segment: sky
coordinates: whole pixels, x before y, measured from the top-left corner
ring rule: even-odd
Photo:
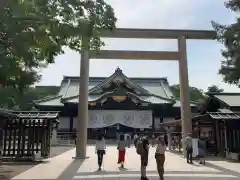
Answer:
[[[224,24],[229,24],[235,20],[236,15],[224,7],[224,0],[106,0],[114,9],[117,19],[117,28],[143,28],[166,29],[189,29],[212,30],[211,20]],[[239,92],[239,88],[222,82],[222,78],[218,73],[221,63],[222,58],[221,53],[222,46],[218,41],[192,40],[187,40],[189,85],[205,90],[210,86],[214,84],[225,90],[225,92]],[[129,77],[167,77],[170,84],[179,84],[178,62],[174,61],[139,61],[133,60],[129,61],[123,60],[102,60],[90,59],[90,76],[95,77],[108,77],[113,73],[117,67],[120,67],[125,75]],[[80,72],[80,54],[65,48],[65,53],[55,58],[55,63],[50,65],[41,71],[42,79],[37,85],[60,85],[63,76],[79,76]],[[104,39],[106,46],[102,49],[128,50],[161,51],[172,51],[177,50],[177,40],[119,39]]]

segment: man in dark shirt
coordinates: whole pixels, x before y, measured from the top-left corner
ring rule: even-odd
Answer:
[[[148,160],[149,148],[149,142],[147,138],[143,138],[142,142],[143,144],[144,152],[145,153],[141,155],[141,180],[148,180],[147,176],[146,175],[146,168],[148,164]]]

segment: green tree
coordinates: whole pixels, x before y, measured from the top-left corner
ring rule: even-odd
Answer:
[[[33,87],[25,88],[24,92],[20,93],[19,92],[18,90],[12,87],[2,88],[0,90],[0,108],[17,109],[25,110],[29,110],[33,108],[33,101],[35,100],[42,99],[48,96],[52,96],[57,94],[59,91],[59,87],[57,86],[35,86],[37,87]]]
[[[207,93],[220,93],[224,91],[224,90],[215,85],[211,85],[213,86],[209,86],[207,89]]]
[[[215,22],[212,22],[213,26],[217,33],[217,40],[224,44],[225,48],[222,51],[222,55],[224,58],[221,65],[219,72],[223,77],[224,82],[237,85],[240,86],[240,80],[239,82],[240,76],[240,29],[240,19],[239,15],[240,9],[240,1],[238,0],[228,0],[225,4],[226,8],[227,8],[235,12],[237,17],[236,22],[229,25],[221,25]]]
[[[82,48],[89,48],[94,51],[98,51],[103,44],[99,36],[102,31],[112,31],[115,27],[116,20],[113,9],[103,0],[19,0],[1,0],[0,9],[0,86],[3,87],[13,86],[22,92],[24,88],[29,86],[40,80],[40,76],[38,72],[39,68],[45,67],[50,63],[54,63],[55,57],[63,52],[63,47],[68,47],[80,53]],[[90,37],[90,46],[85,47],[81,42],[82,37]]]
[[[190,95],[190,100],[193,101],[197,102],[203,100],[205,97],[203,93],[203,90],[199,89],[195,87],[189,87]],[[171,88],[172,92],[175,97],[180,98],[180,85],[178,84],[174,85],[172,85]]]

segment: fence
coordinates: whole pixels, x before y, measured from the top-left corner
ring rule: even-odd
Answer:
[[[37,153],[41,152],[41,156],[43,157],[47,157],[49,156],[50,148],[50,135],[51,125],[50,121],[46,120],[36,120],[38,121],[30,120],[23,120],[22,119],[18,120],[6,121],[3,134],[3,149],[2,156],[21,157],[28,156],[32,156],[36,153]]]
[[[58,113],[55,112],[55,115],[49,116],[45,111],[45,116],[43,116],[44,112],[40,112],[36,113],[28,112],[28,114],[24,113],[13,113],[13,117],[6,119],[5,117],[2,132],[2,151],[1,153],[2,157],[15,157],[19,158],[33,156],[36,154],[41,154],[41,157],[49,157],[50,153],[50,143],[51,133],[53,125],[53,121],[52,120],[58,118]]]

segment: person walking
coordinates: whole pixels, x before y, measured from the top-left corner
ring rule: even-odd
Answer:
[[[185,139],[184,144],[185,142],[186,151],[186,155],[187,163],[191,163],[192,164],[193,163],[192,158],[193,151],[192,142],[192,136],[190,132],[187,137]]]
[[[200,139],[198,141],[198,155],[200,159],[199,165],[200,164],[204,164],[205,165],[206,161],[205,163],[205,158],[207,154],[207,150],[205,141],[204,141]]]
[[[136,147],[138,139],[139,139],[139,137],[136,133],[133,138],[134,142],[134,146]]]
[[[164,169],[165,157],[166,145],[164,141],[164,137],[158,137],[156,140],[156,148],[155,157],[157,166],[157,170],[159,175],[160,180],[164,180]]]
[[[148,180],[146,173],[146,168],[148,164],[149,147],[149,142],[147,138],[145,136],[144,138],[140,138],[137,142],[136,147],[137,154],[139,154],[141,159],[141,169],[140,167],[141,175],[141,180]]]
[[[126,144],[129,149],[131,145],[131,136],[128,134],[127,133],[126,140]]]
[[[156,143],[156,139],[154,134],[152,134],[152,139],[151,144],[152,142],[152,147],[154,147]]]
[[[125,157],[126,149],[126,143],[125,138],[123,134],[121,134],[119,138],[117,149],[118,149],[118,164],[121,164],[121,166],[119,167],[124,168]]]
[[[102,164],[103,160],[103,156],[105,155],[106,151],[106,145],[105,140],[103,135],[99,135],[97,138],[96,145],[95,147],[98,159],[98,163],[99,169],[97,170],[101,171]]]

